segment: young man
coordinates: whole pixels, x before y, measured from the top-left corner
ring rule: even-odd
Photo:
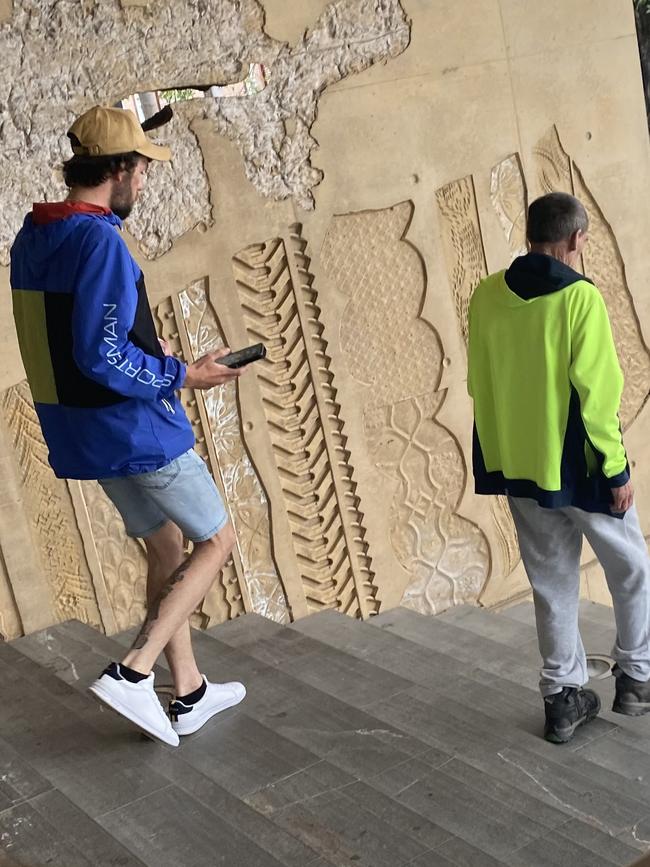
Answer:
[[[188,366],[165,352],[157,338],[141,271],[131,256],[119,231],[144,186],[150,160],[170,160],[170,150],[150,142],[131,111],[95,106],[78,119],[69,131],[74,156],[64,164],[64,177],[70,192],[65,202],[35,204],[14,243],[11,255],[11,281],[14,313],[21,353],[54,472],[61,478],[97,479],[122,516],[129,536],[144,538],[148,556],[147,615],[138,639],[120,663],[112,662],[90,689],[95,696],[160,741],[177,747],[180,735],[193,733],[216,713],[241,701],[246,693],[242,683],[212,684],[199,672],[193,653],[188,618],[200,603],[233,548],[234,535],[219,493],[204,463],[193,450],[194,436],[176,393],[181,386],[204,390],[232,381],[242,373],[217,363],[228,350],[211,353]],[[170,667],[177,697],[170,706],[171,722],[155,695],[152,667],[163,649]],[[184,556],[184,536],[194,542],[191,556]]]
[[[597,288],[577,270],[587,237],[588,221],[584,206],[573,196],[555,192],[531,203],[528,216],[529,253],[515,260],[509,269],[490,276],[477,287],[470,306],[468,387],[474,401],[474,475],[478,494],[507,494],[517,530],[522,557],[533,590],[539,646],[543,661],[540,684],[546,712],[545,738],[556,743],[568,742],[578,726],[594,718],[601,707],[597,693],[582,688],[588,679],[585,654],[578,628],[581,547],[584,534],[603,566],[613,601],[618,634],[613,651],[617,693],[612,710],[632,716],[650,712],[650,570],[646,545],[639,526],[618,415],[623,384],[605,304]]]

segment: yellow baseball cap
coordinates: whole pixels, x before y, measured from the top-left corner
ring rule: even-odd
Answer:
[[[171,152],[169,148],[155,144],[149,140],[134,113],[126,109],[95,106],[75,120],[67,135],[72,137],[72,150],[75,155],[94,157],[114,155],[135,152],[153,160],[167,161],[171,159]]]

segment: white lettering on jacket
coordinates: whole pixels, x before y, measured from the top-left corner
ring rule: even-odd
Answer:
[[[173,375],[167,374],[163,378],[159,378],[145,367],[138,367],[132,364],[128,358],[123,358],[118,348],[117,318],[115,312],[118,305],[104,303],[104,334],[103,341],[109,347],[106,353],[106,360],[118,370],[130,378],[158,389],[170,386],[174,379]]]

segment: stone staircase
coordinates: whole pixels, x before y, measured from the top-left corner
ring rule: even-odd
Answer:
[[[542,705],[536,690],[538,659],[531,604],[525,603],[499,614],[464,606],[432,619],[398,608],[364,623],[327,611],[284,628],[253,614],[194,636],[200,667],[213,680],[243,680],[249,697],[173,750],[148,741],[118,717],[98,707],[84,690],[110,658],[119,658],[130,636],[106,637],[75,621],[0,646],[0,679],[5,697],[0,713],[0,865],[70,867],[213,867],[327,867],[436,867],[444,865],[533,867],[629,865],[650,847],[650,718],[631,720],[606,712],[562,748],[541,739]],[[583,636],[589,652],[608,653],[614,634],[612,611],[586,602],[582,608]],[[612,677],[596,682],[605,708],[612,704]],[[157,684],[170,683],[163,667],[157,671]]]

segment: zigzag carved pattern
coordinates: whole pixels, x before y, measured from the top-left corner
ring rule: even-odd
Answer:
[[[335,607],[353,616],[369,617],[380,609],[354,481],[328,355],[317,300],[300,225],[294,225],[286,242],[279,238],[248,247],[235,256],[233,265],[250,340],[265,342],[268,357],[256,366],[258,380],[307,605],[312,611]]]

